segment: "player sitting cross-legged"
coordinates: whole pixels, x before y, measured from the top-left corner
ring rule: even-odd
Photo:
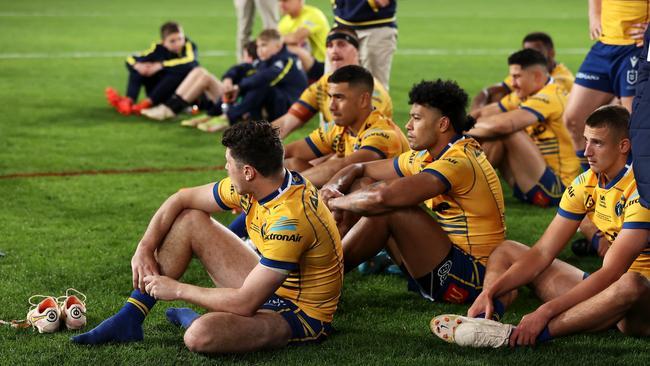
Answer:
[[[518,287],[529,284],[544,303],[533,312],[524,316],[516,327],[484,319],[477,319],[453,315],[445,315],[434,318],[431,323],[432,332],[445,340],[465,346],[480,347],[494,347],[531,345],[575,333],[601,331],[615,326],[625,335],[650,336],[650,279],[650,248],[648,241],[650,230],[650,210],[641,207],[632,167],[627,162],[630,146],[628,134],[629,114],[625,108],[618,106],[604,106],[592,113],[587,119],[584,135],[586,143],[585,153],[591,168],[576,178],[564,193],[557,214],[542,236],[532,248],[512,241],[506,241],[489,256],[483,291],[468,311],[469,317],[484,313],[489,316],[492,311],[494,299],[506,296],[512,299]],[[585,216],[590,218],[612,244],[604,258],[602,267],[592,274],[588,274],[571,265],[556,259]]]

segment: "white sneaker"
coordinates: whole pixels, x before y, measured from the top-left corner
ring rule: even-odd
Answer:
[[[68,288],[65,295],[58,298],[59,306],[62,319],[62,323],[64,323],[67,329],[75,330],[80,329],[86,324],[86,308],[85,303],[86,299],[86,295],[73,288]],[[73,294],[69,294],[72,292],[76,292],[81,298]]]
[[[39,333],[52,333],[58,330],[60,326],[60,319],[61,315],[60,310],[54,298],[49,296],[35,295],[30,297],[29,301],[32,306],[27,315],[26,322],[34,327],[38,329]],[[44,298],[42,301],[36,304],[33,302],[35,298]]]
[[[433,318],[430,323],[430,328],[432,333],[444,341],[462,346],[481,348],[500,348],[508,345],[509,337],[513,330],[514,326],[487,319],[479,318],[470,318],[458,315],[444,314]]]
[[[175,117],[176,115],[169,107],[164,104],[160,104],[154,107],[141,110],[141,115],[145,116],[148,118],[160,121]]]

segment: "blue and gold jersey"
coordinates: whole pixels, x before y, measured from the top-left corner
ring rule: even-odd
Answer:
[[[278,24],[278,30],[281,35],[287,35],[295,32],[301,28],[306,28],[309,32],[307,48],[317,61],[324,62],[326,53],[326,39],[330,29],[328,21],[326,17],[321,10],[313,6],[304,4],[297,17],[294,18],[287,14],[281,18]]]
[[[632,166],[628,165],[606,185],[599,183],[599,176],[590,169],[577,177],[566,190],[559,205],[558,214],[568,219],[580,221],[584,216],[588,217],[610,242],[614,243],[617,236],[622,229],[650,229],[650,210],[644,208],[639,202],[639,196]],[[641,273],[650,279],[650,245],[634,261],[629,270]]]
[[[138,62],[161,62],[165,70],[177,73],[186,73],[190,71],[195,67],[199,65],[198,60],[198,52],[196,44],[187,38],[185,44],[179,55],[163,47],[162,43],[152,43],[150,48],[136,55],[128,56],[126,60],[126,63],[131,66],[135,65]]]
[[[409,150],[408,146],[408,141],[401,130],[393,122],[378,111],[373,111],[368,117],[360,130],[356,135],[347,127],[338,126],[334,122],[330,122],[312,132],[305,140],[315,154],[319,157],[334,153],[339,157],[346,157],[361,149],[365,149],[373,151],[379,154],[382,159],[393,157]]]
[[[602,32],[599,41],[608,45],[631,45],[638,42],[630,37],[628,33],[632,28],[631,25],[636,24],[647,24],[650,20],[650,2],[647,0],[602,0],[601,7],[601,20]]]
[[[315,114],[320,112],[325,123],[331,122],[333,118],[329,107],[331,98],[328,93],[328,78],[333,73],[326,73],[317,81],[309,85],[302,93],[299,100],[292,105],[288,112],[297,117],[302,121],[306,122]],[[393,114],[393,107],[391,98],[382,84],[376,79],[374,79],[374,88],[372,96],[372,104],[375,110],[379,111],[388,118],[392,118]]]
[[[575,77],[571,71],[563,64],[559,63],[561,64],[556,64],[555,68],[551,72],[551,76],[556,84],[558,84],[564,88],[569,93],[575,81]],[[509,74],[502,83],[502,86],[506,88],[509,94],[513,89],[512,82],[512,78]]]
[[[395,0],[389,1],[388,5],[384,7],[380,7],[375,0],[331,0],[334,16],[334,20],[337,25],[344,25],[358,29],[362,29],[387,26],[392,27],[396,27],[396,12],[397,4]]]
[[[320,199],[316,188],[297,173],[287,171],[284,182],[277,191],[258,201],[249,195],[239,195],[232,184],[230,178],[225,178],[215,185],[213,189],[214,198],[222,209],[227,210],[238,207],[243,209],[246,214],[246,225],[250,238],[261,255],[260,263],[270,268],[288,271],[288,277],[275,294],[293,302],[309,316],[327,322],[331,322],[339,300],[343,278],[343,257],[340,236],[331,213]]]
[[[502,190],[498,176],[486,157],[478,142],[468,137],[457,136],[442,152],[435,160],[427,151],[409,151],[394,159],[394,168],[399,176],[409,176],[421,173],[433,174],[446,184],[448,191],[425,202],[434,211],[439,224],[449,237],[452,243],[485,264],[492,250],[505,240],[505,221],[504,216],[505,208]]]
[[[538,121],[525,129],[527,133],[539,148],[546,163],[561,179],[566,187],[581,171],[580,162],[575,153],[570,135],[562,120],[567,98],[567,93],[565,89],[557,84],[553,83],[552,79],[540,90],[522,102],[515,93],[510,93],[499,102],[499,106],[504,113],[519,108],[534,114]]]

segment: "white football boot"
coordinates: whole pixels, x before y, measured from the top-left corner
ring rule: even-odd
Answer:
[[[75,330],[80,329],[86,325],[86,308],[85,303],[86,299],[86,295],[73,288],[68,288],[65,295],[58,298],[59,306],[62,319],[67,329]],[[70,292],[74,292],[80,296],[78,297]]]
[[[141,110],[141,115],[151,119],[161,121],[175,117],[176,115],[169,107],[164,104],[159,104],[157,106]]]
[[[480,348],[500,348],[508,345],[510,335],[515,327],[509,324],[505,324],[488,319],[478,318],[471,318],[459,315],[445,314],[433,318],[430,323],[430,328],[432,333],[444,341],[462,346]]]
[[[39,333],[52,333],[56,331],[60,328],[60,323],[61,313],[56,301],[52,296],[35,295],[29,298],[29,302],[32,307],[27,314],[26,320],[29,325],[38,329]],[[43,298],[43,300],[38,303],[33,302],[38,298]]]

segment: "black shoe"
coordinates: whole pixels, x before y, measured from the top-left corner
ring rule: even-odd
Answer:
[[[573,241],[571,247],[574,254],[581,257],[588,256],[597,256],[598,254],[596,250],[587,239],[582,238],[577,240]]]

